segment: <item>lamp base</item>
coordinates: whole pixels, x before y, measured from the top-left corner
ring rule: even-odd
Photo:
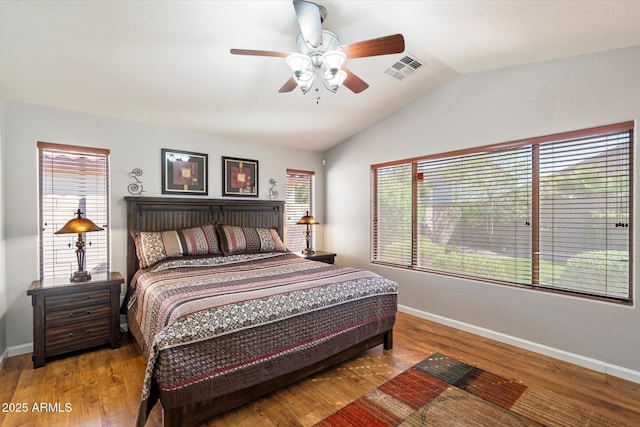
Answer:
[[[313,250],[309,248],[305,248],[302,252],[302,254],[307,255],[311,255],[315,254],[315,250],[314,252]]]
[[[73,282],[80,282],[87,281],[91,280],[91,274],[87,271],[76,271],[71,275],[70,280]]]

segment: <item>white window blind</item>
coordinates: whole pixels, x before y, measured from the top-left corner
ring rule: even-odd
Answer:
[[[631,133],[627,131],[607,134],[596,137],[579,138],[540,146],[538,155],[540,168],[539,172],[540,188],[539,211],[539,247],[536,251],[539,261],[536,276],[540,286],[570,290],[583,293],[625,299],[630,299],[630,221]]]
[[[374,180],[372,188],[373,262],[500,283],[578,294],[627,302],[632,301],[632,174],[633,122],[462,151],[372,166]]]
[[[40,279],[58,276],[67,276],[78,269],[75,246],[78,236],[74,234],[54,235],[75,213],[79,208],[84,216],[106,230],[97,232],[87,233],[82,237],[85,242],[85,269],[90,272],[108,271],[110,267],[109,250],[109,151],[107,150],[38,142],[39,159],[40,201]]]
[[[375,184],[373,197],[374,205],[372,227],[373,225],[373,252],[372,257],[375,261],[403,266],[412,266],[412,164],[400,164],[374,170],[374,180]]]
[[[306,226],[297,224],[298,221],[308,212],[315,217],[315,197],[314,193],[315,179],[315,173],[312,171],[297,170],[287,169],[286,198],[286,219],[285,242],[288,249],[295,252],[302,251],[306,246]],[[314,227],[312,225],[311,230],[311,238],[313,242]]]
[[[523,284],[531,283],[531,229],[529,225],[531,214],[531,147],[452,157],[418,162],[417,190],[418,226],[417,267],[444,272]]]

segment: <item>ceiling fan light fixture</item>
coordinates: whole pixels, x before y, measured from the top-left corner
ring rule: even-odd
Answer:
[[[298,85],[302,91],[303,93],[307,93],[311,88],[315,79],[314,78],[314,74],[310,72],[307,72],[302,75],[300,79],[293,77],[295,78]]]
[[[294,53],[286,57],[286,62],[293,72],[293,76],[298,86],[299,86],[303,93],[305,93],[312,87],[315,76],[314,67],[311,58],[307,55],[298,53]]]
[[[342,71],[343,70],[338,70],[335,74],[328,77],[325,75],[324,81],[325,85],[330,91],[335,92],[341,87],[347,76],[346,72]]]
[[[293,74],[296,79],[301,78],[307,73],[313,73],[313,65],[310,57],[306,55],[297,53],[294,53],[286,57],[286,61],[288,65],[292,70]]]
[[[343,51],[339,50],[333,50],[325,52],[322,56],[321,61],[322,67],[324,71],[325,78],[329,79],[330,75],[335,76],[338,72],[346,60],[346,55]]]

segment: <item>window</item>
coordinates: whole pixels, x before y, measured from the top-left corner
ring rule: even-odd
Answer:
[[[302,225],[297,225],[297,221],[305,215],[307,211],[312,215],[315,215],[314,209],[315,205],[314,187],[315,175],[313,171],[291,170],[287,169],[286,200],[286,221],[285,242],[288,249],[292,251],[302,251],[306,246],[306,239],[305,235],[306,227]],[[311,238],[313,242],[313,227],[311,227]]]
[[[373,212],[374,241],[373,256],[374,261],[409,267],[412,266],[412,163],[376,168],[374,193],[373,198],[375,208]]]
[[[87,233],[83,238],[85,242],[85,270],[92,272],[108,271],[110,267],[109,250],[109,151],[98,149],[38,142],[39,159],[40,231],[40,279],[58,276],[68,276],[78,269],[75,247],[77,235],[72,234],[54,235],[75,213],[79,208],[84,215],[106,231]]]
[[[372,262],[487,281],[584,295],[627,302],[631,302],[632,264],[631,218],[633,122],[586,130],[372,166],[373,182],[372,209]]]

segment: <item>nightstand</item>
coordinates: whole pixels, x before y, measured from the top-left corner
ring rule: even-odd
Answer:
[[[34,368],[44,366],[46,358],[104,344],[110,344],[111,348],[118,348],[120,344],[120,300],[121,286],[124,281],[123,276],[117,272],[94,274],[92,280],[85,282],[70,282],[68,278],[56,278],[33,281],[26,293],[32,297],[33,315],[33,328],[34,352],[32,357]]]
[[[311,255],[306,255],[302,253],[296,253],[301,257],[306,259],[318,261],[330,264],[334,264],[334,260],[336,256],[336,253],[327,252],[321,251],[315,251],[315,253]]]

